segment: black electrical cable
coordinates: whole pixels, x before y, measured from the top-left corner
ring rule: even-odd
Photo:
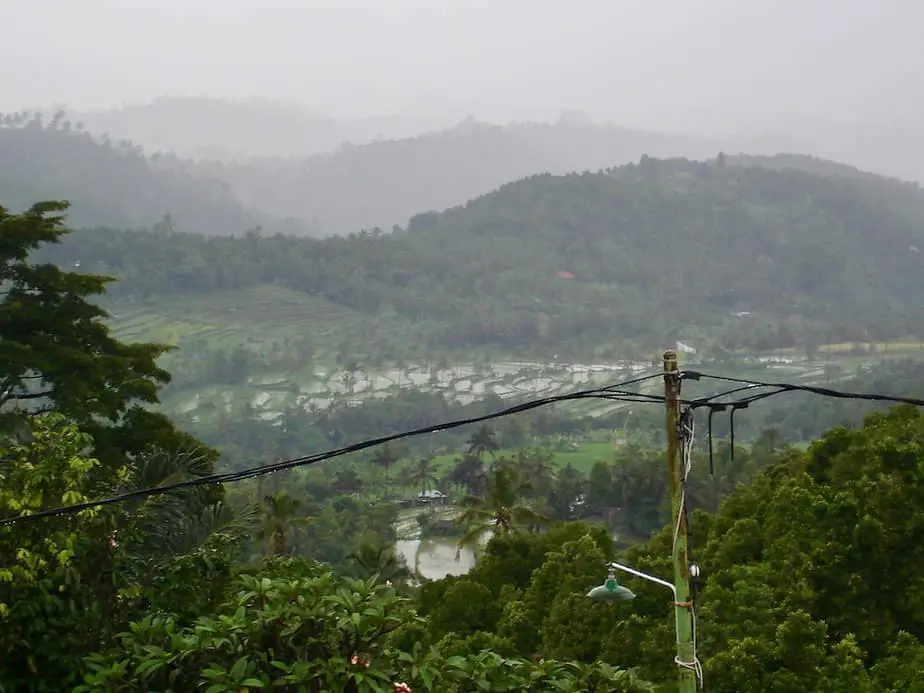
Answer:
[[[709,464],[710,474],[714,474],[713,432],[712,419],[715,413],[730,410],[729,420],[730,438],[730,459],[734,459],[735,451],[734,442],[735,438],[734,415],[737,410],[748,408],[751,403],[787,392],[805,392],[834,398],[886,402],[924,406],[924,400],[914,398],[890,396],[873,393],[854,393],[816,386],[800,385],[789,383],[767,382],[708,374],[695,371],[684,371],[680,377],[691,380],[714,379],[743,385],[723,392],[698,398],[690,402],[691,409],[708,408],[707,434],[709,451]],[[772,387],[772,392],[763,392],[729,402],[717,402],[713,401],[739,392]]]
[[[89,509],[157,495],[180,489],[213,484],[232,483],[301,466],[305,466],[398,440],[480,423],[524,412],[554,403],[587,399],[650,403],[663,403],[665,397],[632,392],[622,389],[653,379],[663,377],[663,373],[656,373],[607,386],[532,400],[489,414],[446,422],[373,439],[325,452],[286,460],[241,471],[210,475],[159,486],[139,489],[103,499],[49,509],[26,515],[0,519],[0,528],[25,521],[74,513]]]
[[[684,371],[681,376],[693,380],[699,380],[704,378],[742,384],[748,386],[740,389],[759,388],[774,388],[779,391],[771,394],[758,396],[761,398],[784,392],[805,392],[833,398],[885,402],[889,402],[897,404],[907,404],[924,407],[924,399],[885,395],[874,393],[856,393],[837,390],[830,388],[781,382],[768,382],[721,376],[693,371]],[[699,399],[703,404],[718,396],[717,395]],[[755,398],[744,398],[748,401],[755,401]]]
[[[365,441],[328,452],[290,459],[237,472],[209,475],[155,487],[140,489],[104,499],[44,510],[39,512],[0,520],[0,527],[24,521],[73,513],[88,509],[161,494],[178,489],[213,484],[232,483],[267,474],[316,463],[393,441],[480,423],[560,402],[588,399],[599,399],[637,403],[664,403],[664,396],[631,392],[621,389],[664,376],[659,372],[615,384],[564,395],[551,396],[530,401],[490,414],[447,422]],[[680,377],[692,380],[706,378],[744,384],[745,386],[693,400],[681,400],[681,403],[693,408],[706,407],[724,410],[728,407],[743,408],[752,402],[786,392],[802,391],[835,398],[901,403],[924,406],[924,400],[875,394],[853,393],[813,386],[755,381],[683,370]],[[773,392],[761,393],[732,402],[718,403],[711,401],[753,388],[775,388]]]

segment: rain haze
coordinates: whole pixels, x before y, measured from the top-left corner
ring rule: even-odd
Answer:
[[[0,0],[0,692],[222,691],[443,693],[573,691],[724,693],[924,692],[924,275],[924,0]]]
[[[251,0],[82,0],[6,0],[1,11],[7,29],[0,51],[4,72],[1,108],[7,110],[61,103],[73,109],[101,109],[163,96],[257,97],[299,103],[326,115],[350,118],[398,114],[450,121],[469,115],[492,121],[553,118],[563,110],[581,110],[596,118],[636,128],[722,134],[738,131],[798,131],[830,122],[882,125],[920,121],[924,50],[918,41],[924,6],[914,0],[677,0],[646,2],[611,0],[341,0],[335,2]]]
[[[208,177],[259,218],[296,219],[314,236],[405,224],[413,214],[455,206],[527,175],[607,168],[638,160],[642,155],[704,159],[719,153],[806,154],[909,180],[924,179],[923,51],[915,34],[924,23],[924,4],[910,0],[664,0],[644,3],[615,0],[340,0],[325,3],[290,0],[83,0],[6,0],[0,13],[8,31],[0,49],[3,71],[0,112],[59,112],[94,136],[140,145],[147,154],[176,154],[197,177]],[[106,216],[79,217],[89,204],[79,200],[74,212],[79,222],[112,223]],[[132,226],[148,222],[151,212],[118,221]],[[217,222],[198,222],[200,230],[229,225],[222,215]]]

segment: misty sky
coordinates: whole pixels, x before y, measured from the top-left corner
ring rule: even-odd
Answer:
[[[301,103],[326,114],[354,116],[420,112],[458,117],[470,114],[494,120],[555,117],[562,109],[583,109],[596,117],[632,126],[702,131],[777,128],[804,118],[847,120],[906,121],[924,118],[924,44],[919,39],[924,23],[924,0],[366,0],[0,0],[0,111],[62,103],[73,109],[92,109],[146,101],[159,96],[265,97]]]

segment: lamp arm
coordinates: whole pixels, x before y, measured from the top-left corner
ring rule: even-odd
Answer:
[[[608,567],[620,570],[635,576],[670,589],[674,597],[674,601],[677,601],[676,589],[674,585],[664,580],[642,572],[628,566],[614,562],[609,562]]]

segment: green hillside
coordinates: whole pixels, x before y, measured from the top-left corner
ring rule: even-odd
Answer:
[[[264,353],[275,345],[291,341],[310,343],[314,359],[332,362],[347,351],[366,362],[376,355],[398,354],[401,347],[413,346],[414,324],[396,315],[371,316],[320,297],[274,285],[259,285],[241,289],[207,294],[173,295],[115,301],[110,307],[113,325],[120,337],[130,340],[151,341],[176,345],[187,345],[193,342],[207,344],[209,348],[231,350],[242,344],[255,353]]]
[[[647,353],[677,339],[713,350],[811,348],[814,344],[919,338],[924,322],[924,283],[920,282],[924,244],[924,197],[917,189],[893,181],[821,176],[795,170],[644,158],[640,163],[593,174],[530,177],[448,211],[414,216],[407,231],[387,235],[359,234],[344,238],[314,239],[250,234],[242,238],[93,230],[77,232],[47,257],[125,279],[111,290],[114,298],[208,295],[271,283],[351,310],[359,321],[389,314],[414,325],[418,349],[489,347],[517,353],[544,354],[570,350],[604,356]]]

